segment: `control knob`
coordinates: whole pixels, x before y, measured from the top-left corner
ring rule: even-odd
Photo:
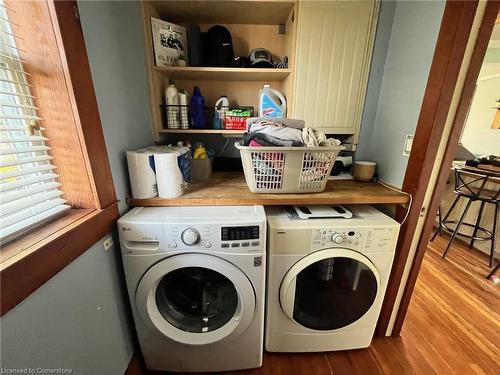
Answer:
[[[331,239],[333,243],[337,244],[341,244],[344,240],[343,236],[340,234],[334,234]]]
[[[199,241],[200,239],[200,235],[198,231],[194,229],[190,228],[184,230],[181,235],[181,239],[184,244],[188,246],[192,246],[196,245]]]

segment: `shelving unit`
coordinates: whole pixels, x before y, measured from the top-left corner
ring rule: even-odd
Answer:
[[[325,190],[320,193],[296,194],[259,194],[251,193],[246,185],[243,173],[227,172],[219,172],[213,174],[209,181],[191,184],[183,195],[177,198],[167,199],[158,198],[140,199],[129,198],[127,201],[130,206],[186,206],[209,205],[292,205],[325,204],[397,204],[404,205],[409,203],[408,195],[388,188],[378,183],[363,182],[340,180],[329,181]]]
[[[279,81],[284,79],[289,76],[291,72],[290,69],[258,68],[229,68],[207,67],[190,67],[168,66],[156,66],[154,70],[161,74],[175,79],[202,80],[214,80],[237,81]]]
[[[192,129],[185,131],[166,129],[165,116],[160,106],[165,104],[164,92],[170,81],[174,81],[178,89],[185,89],[191,94],[194,86],[199,87],[208,107],[212,107],[223,94],[229,98],[230,106],[253,106],[257,111],[259,91],[265,83],[282,92],[288,98],[287,107],[290,112],[293,105],[292,100],[296,32],[295,17],[298,2],[286,0],[196,0],[190,1],[176,0],[166,1],[143,1],[143,20],[146,49],[147,71],[149,80],[154,138],[156,142],[165,141],[175,134],[207,134],[237,135],[243,132],[213,130],[209,129],[203,130]],[[155,62],[151,31],[151,17],[158,18],[181,25],[198,24],[203,33],[216,24],[225,26],[231,33],[235,56],[248,56],[253,48],[265,48],[278,58],[288,57],[288,69],[262,68],[255,68],[155,66]]]
[[[160,105],[164,103],[164,90],[172,79],[178,88],[192,92],[194,86],[200,87],[206,106],[211,107],[223,95],[228,96],[231,106],[249,106],[258,107],[258,92],[266,83],[284,94],[287,100],[287,116],[305,120],[308,125],[338,138],[352,150],[356,149],[358,141],[365,99],[380,2],[375,0],[352,1],[242,0],[147,0],[143,3],[144,25],[154,138],[157,142],[164,141],[171,136],[162,130],[166,127]],[[241,57],[248,56],[253,48],[265,48],[279,58],[288,57],[288,69],[220,68],[210,67],[176,66],[156,67],[151,36],[151,16],[185,26],[197,24],[204,33],[214,25],[222,25],[228,29],[232,37],[234,54]]]

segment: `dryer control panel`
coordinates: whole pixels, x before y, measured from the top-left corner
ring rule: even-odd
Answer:
[[[320,229],[312,229],[311,246],[313,250],[316,250],[328,247],[341,247],[358,250],[363,244],[363,231],[359,229],[350,229],[340,228],[336,229],[328,228],[324,228]]]
[[[376,227],[351,229],[339,228],[325,228],[313,229],[311,233],[311,249],[314,251],[326,248],[339,247],[351,249],[364,252],[389,252],[394,251],[398,232],[398,227],[394,226],[386,226],[382,227]]]

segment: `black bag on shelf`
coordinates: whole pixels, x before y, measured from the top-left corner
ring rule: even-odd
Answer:
[[[189,39],[189,66],[203,66],[203,41],[202,34],[200,30],[200,26],[196,24],[189,25],[189,36],[188,41]]]
[[[215,25],[208,30],[205,37],[205,43],[204,47],[205,61],[205,66],[226,67],[231,67],[234,59],[234,54],[231,34],[228,29],[220,25]]]

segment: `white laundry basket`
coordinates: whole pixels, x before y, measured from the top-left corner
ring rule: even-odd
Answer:
[[[342,146],[334,147],[254,147],[242,146],[236,142],[235,147],[240,151],[246,182],[251,192],[256,193],[303,193],[320,192],[324,190],[333,165],[339,152],[346,148]]]

